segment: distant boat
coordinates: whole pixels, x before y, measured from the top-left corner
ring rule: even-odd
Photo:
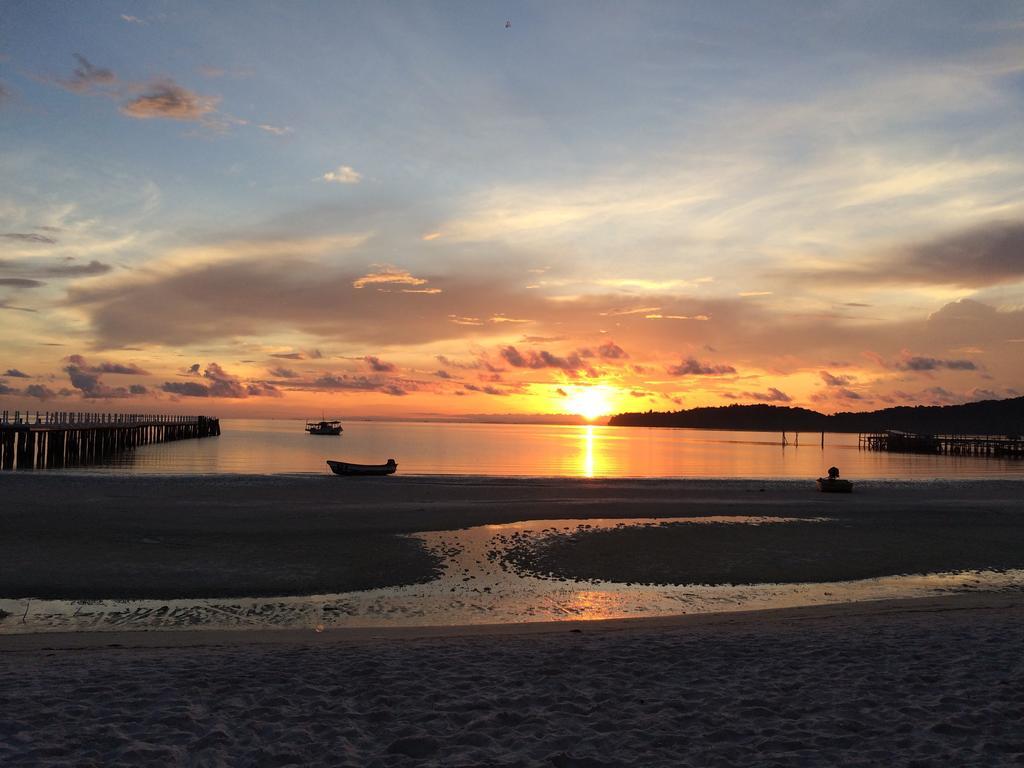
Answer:
[[[397,468],[397,462],[393,459],[389,459],[386,464],[374,465],[370,465],[328,460],[327,463],[333,472],[338,475],[356,476],[387,475],[394,474]]]
[[[817,482],[818,491],[832,493],[848,493],[852,492],[853,484],[850,480],[835,478],[822,478],[818,477]]]
[[[312,435],[320,435],[335,436],[340,434],[343,430],[341,421],[329,421],[307,422],[305,426],[305,431]]]

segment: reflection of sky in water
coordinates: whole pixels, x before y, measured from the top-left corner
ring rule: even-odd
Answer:
[[[1024,570],[949,573],[920,576],[896,576],[849,582],[798,584],[648,586],[597,581],[554,580],[519,575],[504,567],[501,556],[513,542],[583,528],[686,523],[786,524],[791,519],[721,516],[696,518],[541,520],[415,535],[445,558],[446,566],[443,576],[427,584],[310,597],[148,601],[72,601],[0,600],[0,608],[10,614],[0,622],[0,633],[53,631],[112,630],[426,626],[620,618],[776,608],[890,598],[924,597],[965,590],[1018,590],[1024,587]]]
[[[169,474],[210,473],[327,473],[327,458],[374,464],[396,458],[400,474],[578,477],[816,478],[834,464],[853,480],[872,478],[929,478],[1009,477],[1024,478],[1024,461],[913,454],[893,454],[857,450],[857,434],[827,434],[822,449],[820,433],[788,434],[785,448],[780,433],[631,428],[592,426],[347,421],[341,437],[318,437],[305,434],[302,420],[223,420],[221,437],[145,446],[116,457],[110,465],[87,468],[87,472]]]

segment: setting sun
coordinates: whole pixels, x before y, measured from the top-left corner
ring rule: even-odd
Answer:
[[[568,397],[564,405],[566,412],[580,415],[589,421],[614,412],[615,389],[605,385],[579,386],[568,389]]]

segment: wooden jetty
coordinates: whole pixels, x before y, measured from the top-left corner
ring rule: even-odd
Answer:
[[[859,435],[858,446],[863,450],[1004,458],[1024,458],[1024,439],[1019,435],[920,434],[893,430],[883,432],[863,433]]]
[[[213,417],[110,413],[58,412],[12,412],[0,411],[0,470],[55,468],[93,463],[119,452],[142,445],[186,439],[216,436],[220,434],[219,420]]]

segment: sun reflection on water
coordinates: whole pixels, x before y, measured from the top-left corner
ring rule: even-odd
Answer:
[[[582,476],[589,478],[594,478],[594,441],[593,426],[584,426],[583,439],[584,442]]]

